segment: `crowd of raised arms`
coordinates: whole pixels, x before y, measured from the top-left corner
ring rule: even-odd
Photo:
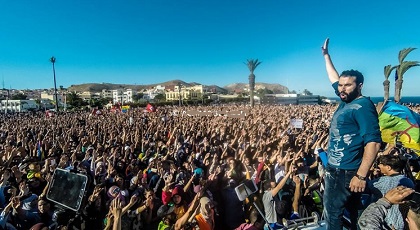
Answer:
[[[240,229],[264,229],[265,218],[276,215],[278,222],[306,217],[315,212],[321,216],[323,211],[322,197],[323,191],[324,165],[321,154],[327,150],[330,122],[336,106],[330,105],[257,105],[252,109],[243,105],[221,105],[201,107],[159,107],[156,112],[146,112],[141,109],[132,109],[124,113],[113,113],[103,110],[101,116],[88,112],[63,112],[50,117],[42,113],[0,115],[0,171],[1,177],[0,204],[1,212],[0,229],[137,229],[154,230],[177,229],[227,230]],[[50,199],[48,192],[53,183],[54,170],[65,169],[71,174],[83,174],[88,178],[82,202],[78,211],[68,210],[61,202]],[[420,169],[414,161],[407,162],[392,150],[392,145],[384,144],[379,154],[378,164],[374,164],[369,175],[371,182],[364,192],[369,201],[366,206],[384,196],[378,190],[380,178],[388,174],[383,164],[392,165],[391,169],[405,177],[401,170],[392,167],[408,163],[414,176]],[[239,111],[247,109],[246,117],[174,115],[173,111],[200,110],[219,111],[223,109]],[[248,180],[255,182],[258,191],[241,201],[234,189]],[[62,187],[61,192],[62,200],[68,197],[69,187]],[[262,198],[265,192],[273,194],[271,201]],[[290,125],[292,118],[302,122],[302,128],[297,124]],[[275,204],[274,214],[267,207]],[[255,205],[260,208],[264,216],[260,215]],[[418,112],[420,107],[411,107]]]

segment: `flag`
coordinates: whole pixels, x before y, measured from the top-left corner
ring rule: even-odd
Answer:
[[[122,113],[126,113],[130,108],[130,106],[129,105],[125,105],[121,107],[121,111]]]
[[[156,110],[156,109],[153,105],[152,106],[149,102],[146,107],[146,110],[149,112],[155,112]]]
[[[110,110],[110,111],[114,113],[121,112],[121,108],[120,104],[116,104],[112,106]]]
[[[379,123],[383,142],[385,142],[394,144],[396,140],[396,136],[399,135],[399,139],[404,147],[416,150],[420,150],[420,131],[419,127],[420,121],[420,115],[411,110],[407,107],[396,103],[391,101],[387,101],[383,107],[379,115]]]

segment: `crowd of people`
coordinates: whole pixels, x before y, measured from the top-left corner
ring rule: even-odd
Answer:
[[[112,113],[104,110],[100,115],[87,112],[60,113],[50,117],[42,113],[28,114],[1,115],[0,132],[0,152],[1,176],[0,206],[1,210],[0,229],[148,229],[152,230],[175,229],[208,229],[215,230],[281,228],[285,220],[294,220],[317,213],[321,216],[324,208],[322,199],[326,161],[325,152],[328,144],[330,121],[336,106],[328,105],[281,105],[275,106],[257,105],[253,110],[241,105],[174,107],[159,107],[156,112],[146,112],[141,109],[133,109],[125,113]],[[400,181],[404,181],[404,186],[415,187],[415,182],[405,178],[402,167],[406,163],[385,146],[377,167],[372,167],[369,175],[372,182],[365,192],[377,201],[393,186],[401,185]],[[49,194],[58,183],[54,179],[54,172],[61,169],[71,174],[83,175],[87,178],[80,201],[65,200],[73,190],[68,186],[59,189],[61,194]],[[248,111],[243,118],[224,116],[186,116],[173,110]],[[235,189],[250,181],[257,186],[257,191],[241,201]],[[397,229],[404,225],[404,217],[392,214],[386,220]],[[303,120],[302,127],[291,126],[291,119]],[[412,163],[411,168],[413,175],[419,171],[418,165]],[[77,211],[66,208],[79,201]],[[255,205],[262,211],[262,216]]]

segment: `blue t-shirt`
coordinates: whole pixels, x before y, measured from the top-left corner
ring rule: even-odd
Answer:
[[[370,142],[382,143],[378,120],[378,115],[375,107],[369,97],[360,97],[348,103],[342,102],[338,107],[333,116],[330,129],[330,136],[328,152],[328,164],[333,167],[348,170],[357,170],[361,163],[365,145]],[[336,92],[338,92],[338,82],[336,82],[332,85]]]

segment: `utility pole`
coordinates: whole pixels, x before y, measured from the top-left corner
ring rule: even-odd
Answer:
[[[181,106],[181,83],[178,83],[178,87],[179,99],[179,106]]]
[[[5,114],[7,114],[8,110],[8,105],[10,93],[10,90],[6,89],[7,91],[6,103],[5,108]]]
[[[55,103],[55,107],[57,113],[59,111],[58,102],[59,104],[58,99],[56,83],[56,80],[55,65],[56,58],[54,56],[50,58],[50,62],[51,62],[53,67],[54,83],[54,89]]]
[[[3,90],[7,90],[5,88],[4,76],[2,80]],[[5,110],[4,113],[7,114],[7,102],[9,101],[6,100]]]

